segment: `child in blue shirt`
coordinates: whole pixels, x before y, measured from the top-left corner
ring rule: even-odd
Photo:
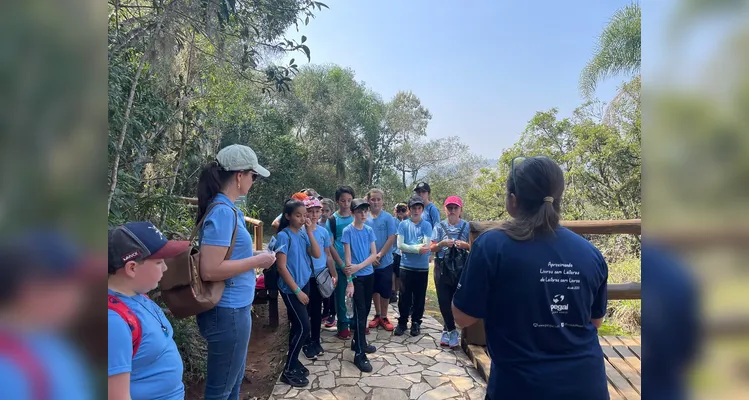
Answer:
[[[420,335],[420,327],[424,311],[429,272],[430,245],[432,234],[432,225],[421,218],[424,210],[424,200],[419,196],[413,195],[409,201],[408,205],[411,215],[410,219],[402,221],[398,228],[398,247],[402,252],[400,271],[401,289],[401,294],[398,305],[400,314],[397,325],[394,331],[394,335],[399,336],[405,333],[409,316],[411,313],[411,326],[410,335],[415,336]]]
[[[314,234],[316,224],[308,218],[306,209],[302,201],[291,199],[286,201],[278,229],[277,242],[275,246],[277,253],[277,267],[279,275],[278,286],[287,309],[288,316],[291,323],[291,327],[287,362],[281,377],[281,381],[295,387],[302,387],[309,384],[308,378],[309,372],[299,361],[298,357],[303,345],[307,343],[311,332],[310,321],[306,307],[309,302],[308,294],[310,290],[309,284],[313,268],[310,256],[314,258],[321,258],[322,253]]]
[[[338,188],[335,193],[335,200],[339,208],[327,222],[326,226],[332,238],[336,252],[330,252],[336,264],[338,279],[335,293],[336,313],[338,318],[337,325],[337,337],[344,340],[349,339],[351,335],[348,318],[346,316],[345,295],[347,288],[346,277],[343,271],[344,265],[344,248],[341,240],[344,229],[354,221],[350,206],[355,195],[353,189],[349,186],[343,185]]]
[[[354,216],[354,222],[344,229],[342,240],[344,247],[346,266],[344,270],[348,282],[353,284],[353,308],[354,314],[352,322],[355,327],[351,348],[355,353],[354,364],[363,372],[372,372],[372,367],[366,355],[376,351],[375,346],[366,343],[366,326],[372,300],[374,279],[372,262],[376,260],[377,253],[376,248],[376,237],[373,229],[365,224],[368,216],[369,204],[363,199],[354,199],[351,204],[350,209]]]
[[[173,258],[189,248],[189,241],[167,241],[163,234],[150,222],[130,222],[109,230],[108,235],[108,268],[109,272],[108,287],[108,382],[109,398],[141,400],[155,399],[182,400],[186,394],[182,380],[183,363],[173,338],[174,331],[160,306],[143,294],[156,288],[167,267],[163,259]],[[141,332],[134,343],[134,333],[138,325]]]
[[[376,328],[381,325],[386,331],[392,331],[394,327],[388,318],[388,308],[389,300],[392,295],[393,259],[392,250],[396,241],[397,225],[395,218],[389,213],[383,210],[384,192],[376,188],[370,190],[366,197],[370,205],[370,214],[365,223],[375,231],[376,239],[377,257],[373,264],[374,270],[374,291],[373,298],[375,309],[375,314],[373,320],[369,322],[368,328]]]
[[[309,302],[307,306],[307,310],[310,318],[311,334],[307,344],[302,348],[302,352],[308,360],[316,360],[318,355],[324,354],[324,350],[320,343],[320,329],[323,315],[322,312],[323,306],[331,296],[327,299],[323,297],[318,288],[317,276],[327,269],[332,279],[334,287],[337,281],[337,274],[331,254],[331,250],[332,246],[329,233],[325,227],[315,223],[315,227],[313,235],[320,248],[321,253],[321,257],[317,258],[312,258],[312,262],[314,271],[309,280]],[[311,196],[304,202],[307,212],[307,217],[314,222],[318,221],[322,212],[322,205],[319,199]]]

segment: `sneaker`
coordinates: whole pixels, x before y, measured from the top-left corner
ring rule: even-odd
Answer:
[[[336,336],[340,339],[345,340],[349,339],[351,336],[351,332],[349,328],[346,328],[338,332]]]
[[[381,322],[381,319],[379,315],[375,315],[373,319],[368,323],[368,328],[377,328],[378,324],[379,326]]]
[[[449,333],[449,347],[454,349],[455,348],[459,347],[459,334],[456,328]]]
[[[410,335],[413,336],[417,336],[421,333],[420,328],[420,324],[415,322],[412,322],[410,331]]]
[[[296,370],[292,370],[288,371],[285,370],[281,376],[281,382],[285,383],[293,387],[303,387],[308,385],[309,381],[306,377],[302,376],[300,372]]]
[[[393,331],[394,327],[392,323],[390,323],[388,318],[386,317],[382,318],[381,316],[380,321],[380,325],[387,331]]]
[[[302,348],[302,352],[307,359],[310,360],[316,360],[318,355],[316,347],[314,345],[304,345]]]
[[[407,329],[407,327],[405,326],[397,325],[394,330],[393,334],[396,336],[400,336],[404,334]]]
[[[367,373],[372,372],[373,368],[365,354],[363,354],[354,357],[354,365],[361,371]]]
[[[303,377],[307,377],[310,375],[310,371],[304,366],[305,365],[299,364],[299,368],[297,370]]]
[[[337,324],[336,318],[332,316],[330,316],[325,319],[324,320],[324,326],[327,328],[331,328],[336,326]]]
[[[444,347],[448,347],[449,345],[449,334],[447,331],[443,331],[441,336],[440,345],[440,346]]]
[[[364,353],[371,354],[376,352],[376,348],[374,345],[368,344],[364,347]],[[355,348],[353,340],[350,349],[355,352]]]
[[[315,346],[314,348],[317,353],[318,357],[319,355],[323,355],[325,354],[325,350],[324,350],[319,342],[318,342],[313,345]]]

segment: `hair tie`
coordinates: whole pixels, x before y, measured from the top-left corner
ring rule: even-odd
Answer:
[[[543,201],[546,202],[553,203],[554,199],[553,197],[549,196],[545,197],[544,197]]]

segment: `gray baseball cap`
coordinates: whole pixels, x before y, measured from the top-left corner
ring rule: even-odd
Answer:
[[[260,165],[256,154],[250,147],[238,144],[234,144],[221,149],[215,158],[223,170],[230,171],[239,171],[252,170],[256,172],[261,176],[266,178],[271,174],[268,170]]]

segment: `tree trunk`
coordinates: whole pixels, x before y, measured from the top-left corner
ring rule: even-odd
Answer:
[[[123,146],[129,122],[129,117],[132,109],[135,91],[141,74],[144,68],[146,59],[146,55],[144,54],[141,59],[132,84],[126,106],[122,129],[115,149],[115,158],[113,164],[111,175],[111,181],[108,194],[107,207],[108,214],[111,207],[111,204],[117,184],[118,169],[119,169],[120,154]]]

